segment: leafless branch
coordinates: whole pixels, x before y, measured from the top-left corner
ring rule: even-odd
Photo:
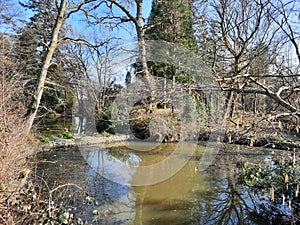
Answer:
[[[84,39],[80,38],[75,38],[77,39],[69,37],[65,37],[61,39],[60,38],[59,42],[67,41],[79,44],[83,44],[93,48],[97,48],[102,46],[106,43],[108,42],[106,41],[99,44],[92,44],[88,41]]]

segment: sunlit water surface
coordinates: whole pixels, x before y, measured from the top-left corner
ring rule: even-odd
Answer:
[[[71,208],[74,215],[95,224],[236,224],[267,224],[258,206],[262,203],[257,197],[238,184],[236,162],[245,161],[267,163],[271,155],[281,156],[290,153],[282,151],[277,151],[233,145],[223,145],[213,163],[204,171],[198,171],[199,162],[206,147],[198,146],[194,156],[182,156],[191,158],[186,165],[173,176],[162,182],[153,185],[141,186],[130,186],[130,177],[135,171],[122,171],[121,165],[128,165],[128,168],[155,164],[167,158],[172,152],[176,144],[161,144],[153,150],[144,152],[129,150],[120,143],[109,146],[93,147],[78,149],[67,149],[44,153],[38,168],[38,172],[48,184],[50,188],[63,184],[75,184],[83,188],[86,194],[74,187],[70,190],[80,192],[73,201],[66,202]],[[150,172],[144,176],[156,176]],[[106,178],[113,177],[114,182]],[[59,195],[66,195],[65,191]],[[117,183],[118,178],[121,184]]]

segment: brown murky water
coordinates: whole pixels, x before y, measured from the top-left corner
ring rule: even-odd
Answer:
[[[135,171],[125,171],[124,168],[130,170],[131,166],[136,167],[155,164],[167,158],[173,150],[175,144],[162,144],[151,151],[141,152],[130,150],[120,144],[114,144],[113,146],[91,147],[79,149],[72,149],[60,150],[43,154],[42,159],[53,162],[40,162],[38,170],[51,187],[66,183],[73,183],[83,187],[92,200],[90,204],[82,204],[78,199],[69,205],[76,208],[74,215],[95,224],[212,224],[268,224],[268,219],[259,206],[262,202],[257,196],[238,185],[236,177],[237,172],[236,163],[242,161],[268,163],[270,156],[275,154],[279,157],[284,154],[291,154],[283,151],[275,151],[263,149],[232,145],[223,145],[212,164],[204,171],[198,171],[199,162],[205,149],[203,146],[198,146],[195,153],[182,169],[165,181],[156,184],[143,186],[130,186],[130,178]],[[144,176],[156,176],[149,173]]]

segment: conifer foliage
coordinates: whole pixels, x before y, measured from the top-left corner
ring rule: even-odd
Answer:
[[[157,24],[147,32],[149,39],[159,40],[163,40],[169,42],[176,43],[181,45],[188,49],[195,51],[197,46],[193,28],[193,12],[192,14],[193,6],[193,0],[176,0],[172,1],[164,0],[153,0],[151,12],[149,19],[149,24]]]
[[[177,0],[173,1],[161,0],[153,0],[152,7],[148,23],[154,26],[146,32],[146,38],[152,40],[159,40],[177,44],[182,47],[195,52],[197,51],[197,46],[196,39],[193,28],[193,0]],[[151,71],[154,76],[165,77],[171,79],[175,78],[178,81],[184,83],[189,81],[188,77],[184,73],[173,66],[168,65],[161,63],[157,63],[149,62],[149,68],[151,68]]]

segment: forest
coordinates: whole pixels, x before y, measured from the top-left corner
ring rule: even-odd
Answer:
[[[0,0],[0,192],[0,223],[11,224],[23,218],[28,221],[30,210],[22,208],[21,213],[14,211],[12,206],[19,197],[14,195],[29,185],[29,167],[34,163],[37,150],[42,141],[49,141],[51,129],[45,127],[44,123],[54,123],[58,120],[70,121],[74,116],[78,119],[77,124],[61,125],[60,135],[66,137],[81,133],[88,135],[97,132],[107,136],[130,133],[139,140],[152,140],[168,143],[175,143],[182,139],[195,138],[199,141],[208,141],[212,132],[217,134],[216,140],[230,143],[295,151],[299,149],[300,127],[300,2],[281,0],[77,0]],[[43,214],[39,210],[48,205],[44,202],[33,206],[37,217]]]

